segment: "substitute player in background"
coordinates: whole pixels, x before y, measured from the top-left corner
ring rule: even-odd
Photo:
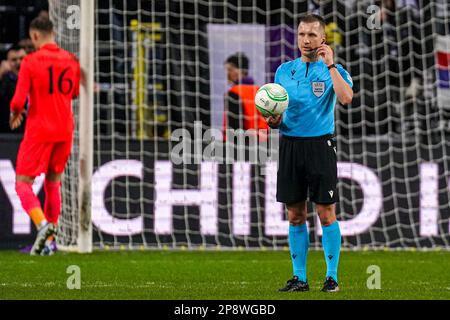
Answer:
[[[16,167],[16,191],[24,209],[29,215],[38,230],[37,236],[31,251],[31,255],[51,253],[46,246],[56,232],[56,226],[61,209],[61,196],[60,192],[61,176],[71,152],[74,123],[71,102],[79,93],[80,75],[80,66],[74,55],[58,47],[54,40],[53,24],[47,17],[38,17],[30,23],[30,37],[37,51],[26,56],[22,63],[18,78],[18,82],[15,93],[10,105],[11,112],[10,121],[11,130],[19,127],[22,121],[25,102],[28,96],[29,104],[25,133],[18,152]],[[45,197],[44,212],[37,197],[33,192],[32,187],[35,177],[42,173],[46,174],[44,183]]]
[[[343,105],[351,103],[353,95],[351,77],[341,65],[335,65],[333,61],[333,51],[325,42],[325,23],[321,16],[310,14],[301,18],[298,28],[298,46],[302,54],[300,58],[283,64],[276,70],[275,81],[286,89],[289,95],[289,105],[282,116],[266,118],[270,127],[279,129],[281,133],[279,155],[279,167],[277,175],[277,201],[285,203],[288,211],[290,252],[293,266],[293,276],[280,291],[309,291],[309,286],[307,281],[306,264],[309,241],[309,234],[306,226],[307,210],[306,198],[315,203],[323,231],[322,241],[327,268],[326,278],[322,291],[334,292],[339,290],[337,273],[340,253],[341,237],[339,225],[336,219],[335,204],[338,200],[337,188],[337,168],[336,145],[334,137],[334,110],[337,98]]]

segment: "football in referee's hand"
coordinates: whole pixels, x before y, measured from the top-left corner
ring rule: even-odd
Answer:
[[[255,96],[255,103],[256,107],[261,113],[265,117],[271,116],[280,115],[285,111],[288,106],[289,100],[288,94],[286,90],[281,85],[274,83],[268,83],[259,88]]]

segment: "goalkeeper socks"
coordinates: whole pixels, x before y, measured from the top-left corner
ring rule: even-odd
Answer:
[[[21,181],[16,181],[15,188],[18,196],[21,202],[22,206],[38,229],[47,222],[41,207],[39,200],[32,190],[32,185],[33,184]]]
[[[48,221],[52,223],[57,224],[61,209],[61,196],[60,189],[61,183],[59,180],[58,182],[50,181],[46,179],[44,183],[45,199],[45,203],[44,207],[45,215]]]
[[[322,226],[323,234],[322,238],[322,242],[327,268],[326,277],[332,277],[336,282],[338,281],[337,274],[339,259],[341,243],[341,235],[339,225],[337,220],[331,224],[327,226]]]
[[[307,256],[309,244],[309,236],[307,228],[306,223],[298,226],[289,225],[289,244],[291,256],[293,267],[293,275],[299,277],[297,278],[301,281],[307,282],[306,270],[306,266]]]

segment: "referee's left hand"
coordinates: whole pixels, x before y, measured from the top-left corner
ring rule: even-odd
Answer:
[[[323,58],[324,63],[328,66],[334,63],[334,56],[333,51],[330,46],[327,45],[327,44],[324,44],[320,45],[316,52],[317,56],[319,56]]]
[[[18,113],[12,112],[10,115],[9,124],[11,129],[14,130],[20,126],[23,120],[23,118],[22,113]]]
[[[280,125],[281,121],[281,115],[274,115],[272,116],[266,116],[264,117],[266,121],[269,126],[269,127],[274,129],[278,127]]]

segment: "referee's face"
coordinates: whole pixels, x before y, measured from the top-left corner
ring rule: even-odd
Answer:
[[[315,21],[316,22],[301,22],[298,27],[298,46],[303,56],[305,56],[309,59],[316,59],[316,50],[325,40],[325,34],[323,28],[319,22]]]

